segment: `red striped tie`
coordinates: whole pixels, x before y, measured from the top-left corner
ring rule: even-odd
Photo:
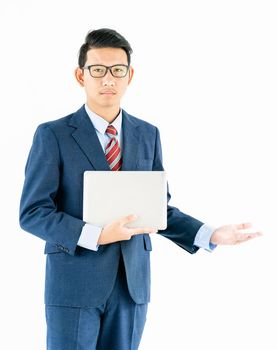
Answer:
[[[106,130],[106,133],[111,139],[108,143],[105,150],[105,155],[108,163],[112,171],[119,171],[122,165],[122,161],[120,147],[118,141],[115,136],[117,134],[117,130],[111,125],[109,125]]]

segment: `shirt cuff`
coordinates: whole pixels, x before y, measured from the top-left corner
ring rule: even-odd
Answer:
[[[102,230],[102,227],[95,226],[90,224],[85,224],[83,227],[81,234],[78,241],[77,245],[90,250],[97,251],[99,246],[97,243]]]
[[[202,248],[210,252],[211,252],[218,246],[210,242],[211,237],[215,229],[215,228],[212,227],[205,224],[203,225],[202,225],[195,236],[194,245],[200,248]]]

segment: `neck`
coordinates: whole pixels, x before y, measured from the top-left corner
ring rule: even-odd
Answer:
[[[89,109],[104,119],[108,122],[111,123],[115,120],[118,115],[120,110],[120,106],[110,106],[108,107],[96,106],[87,101],[87,106],[88,104]]]

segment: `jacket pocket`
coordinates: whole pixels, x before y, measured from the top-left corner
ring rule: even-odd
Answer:
[[[144,241],[144,246],[145,250],[150,251],[152,251],[152,245],[151,240],[149,236],[149,234],[145,234],[143,235]]]

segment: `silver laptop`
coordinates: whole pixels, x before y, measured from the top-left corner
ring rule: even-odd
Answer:
[[[162,230],[167,227],[167,188],[166,175],[164,171],[84,171],[84,178],[83,209],[83,220],[88,223],[102,227],[113,221],[128,215],[133,214],[138,216],[137,220],[125,226],[128,227],[151,227]]]

